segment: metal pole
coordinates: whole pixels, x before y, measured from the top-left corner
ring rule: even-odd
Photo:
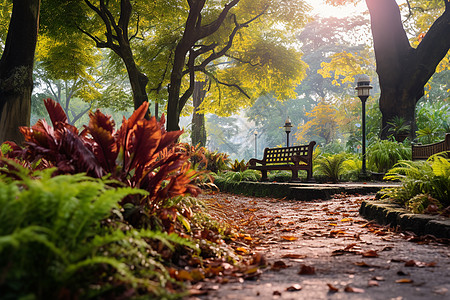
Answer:
[[[255,158],[257,158],[257,133],[253,134],[255,135]]]
[[[289,146],[289,133],[291,132],[286,132],[287,136],[287,144],[286,142],[288,148]]]
[[[366,168],[366,117],[365,106],[368,96],[360,96],[360,97],[362,104],[362,171],[362,175],[367,175]]]

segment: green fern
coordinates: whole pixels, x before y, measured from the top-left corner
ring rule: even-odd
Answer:
[[[398,188],[385,190],[386,195],[398,202],[404,204],[411,199],[420,194],[426,194],[433,198],[438,200],[443,207],[448,207],[450,204],[450,160],[440,155],[434,155],[426,161],[401,161],[385,175],[385,179],[392,180],[398,180],[402,182],[402,186]]]
[[[121,215],[118,203],[123,197],[133,194],[146,195],[145,191],[129,188],[111,188],[100,179],[94,179],[81,174],[52,176],[52,169],[32,173],[13,162],[8,161],[9,174],[20,180],[12,180],[10,176],[0,178],[0,271],[3,276],[0,285],[3,297],[12,299],[26,297],[41,299],[55,299],[63,292],[73,298],[88,298],[92,296],[107,298],[117,292],[121,293],[127,289],[141,290],[157,298],[166,297],[168,292],[164,288],[167,282],[172,280],[167,272],[159,253],[151,246],[156,243],[173,250],[175,245],[190,247],[198,253],[198,247],[192,242],[174,234],[132,229],[127,225],[115,222],[110,226],[101,225],[113,212],[120,219]],[[92,290],[92,286],[99,286],[99,289]]]
[[[346,171],[344,164],[346,160],[344,152],[339,154],[328,156],[329,157],[324,156],[317,158],[314,163],[314,168],[315,172],[319,173],[319,174],[327,176],[332,182],[337,183],[340,179],[341,175],[343,175]]]
[[[368,157],[368,164],[369,168],[377,172],[386,172],[395,165],[398,161],[403,160],[411,159],[411,148],[403,145],[394,141],[386,140],[380,140],[378,139],[369,145],[367,153]]]

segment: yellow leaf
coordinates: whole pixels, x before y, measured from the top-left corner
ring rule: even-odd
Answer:
[[[298,240],[298,237],[292,236],[279,236],[283,239],[289,241],[293,241]]]

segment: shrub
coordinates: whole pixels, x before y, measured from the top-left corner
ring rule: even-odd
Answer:
[[[426,161],[401,161],[392,169],[386,174],[385,179],[392,180],[400,180],[402,184],[399,188],[383,190],[387,196],[400,204],[407,205],[406,203],[418,195],[424,194],[438,201],[444,208],[450,206],[450,160],[437,154],[432,156]],[[409,207],[418,206],[413,204],[419,201],[414,199]]]
[[[3,174],[0,180],[0,263],[2,299],[53,299],[64,298],[71,299],[136,297],[143,293],[147,296],[160,298],[166,296],[171,292],[165,289],[175,283],[168,274],[156,249],[166,248],[174,250],[172,244],[180,244],[196,249],[192,243],[173,234],[168,234],[146,230],[135,230],[120,221],[121,214],[118,202],[127,195],[145,195],[149,192],[128,187],[120,188],[111,188],[103,180],[90,178],[82,174],[53,176],[55,169],[31,172],[16,163],[2,158],[3,165],[7,167],[0,170]],[[11,173],[20,180],[12,180]],[[111,211],[118,222],[111,219]]]
[[[339,153],[341,154],[337,154],[329,156],[322,156],[318,158],[314,161],[314,172],[320,175],[324,175],[328,177],[333,183],[337,183],[340,179],[341,175],[346,172],[345,166],[344,168],[344,163],[346,159],[344,153]]]
[[[272,171],[269,171],[268,174],[268,181],[277,182],[289,182],[292,178],[292,173],[291,171],[281,170],[276,170]],[[299,178],[302,173],[306,173],[306,171],[299,170]]]
[[[175,143],[182,131],[166,132],[164,128],[164,115],[159,122],[153,117],[148,121],[144,117],[149,104],[144,102],[132,115],[128,120],[124,118],[121,127],[116,132],[114,122],[110,116],[105,115],[98,110],[94,113],[90,113],[90,120],[88,125],[80,132],[73,126],[67,123],[67,117],[59,104],[50,99],[46,99],[45,104],[54,127],[49,126],[45,120],[39,120],[32,128],[24,127],[20,128],[25,138],[24,149],[19,147],[13,143],[9,143],[13,150],[7,156],[20,158],[28,162],[30,167],[35,163],[40,168],[57,167],[57,174],[68,174],[85,173],[95,178],[100,178],[109,174],[112,178],[132,187],[146,190],[148,194],[144,197],[128,197],[123,200],[122,204],[130,203],[127,208],[135,214],[152,214],[163,207],[167,199],[188,193],[195,195],[199,193],[199,188],[192,183],[199,174],[190,168],[188,158]],[[141,218],[134,214],[133,218],[140,222]]]
[[[259,180],[261,176],[260,175],[258,171],[254,170],[247,169],[247,170],[239,172],[235,172],[231,171],[222,173],[221,176],[226,183],[238,183],[242,181],[253,181],[255,182]]]
[[[411,159],[411,147],[406,147],[402,144],[394,141],[377,139],[369,145],[367,153],[368,162],[369,168],[377,172],[381,172],[382,173],[386,172],[394,166],[398,161]]]
[[[229,169],[230,160],[228,154],[215,151],[216,152],[211,152],[207,150],[205,154],[207,161],[207,167],[206,165],[207,170],[211,171],[217,174],[218,173]]]
[[[244,159],[240,161],[239,162],[236,158],[234,162],[231,166],[231,171],[236,172],[241,172],[247,170],[247,165]]]

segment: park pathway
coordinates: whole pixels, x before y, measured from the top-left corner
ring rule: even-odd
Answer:
[[[232,243],[234,248],[243,254],[252,255],[254,265],[268,265],[264,268],[248,268],[242,276],[215,279],[197,284],[194,288],[204,291],[204,295],[186,297],[190,299],[394,299],[450,299],[450,248],[447,240],[438,240],[432,237],[416,237],[410,234],[379,226],[360,217],[358,211],[362,200],[373,198],[373,196],[357,196],[337,195],[331,200],[306,202],[238,196],[224,193],[214,193],[201,196],[209,203],[217,218],[225,220],[242,233],[240,237]]]

